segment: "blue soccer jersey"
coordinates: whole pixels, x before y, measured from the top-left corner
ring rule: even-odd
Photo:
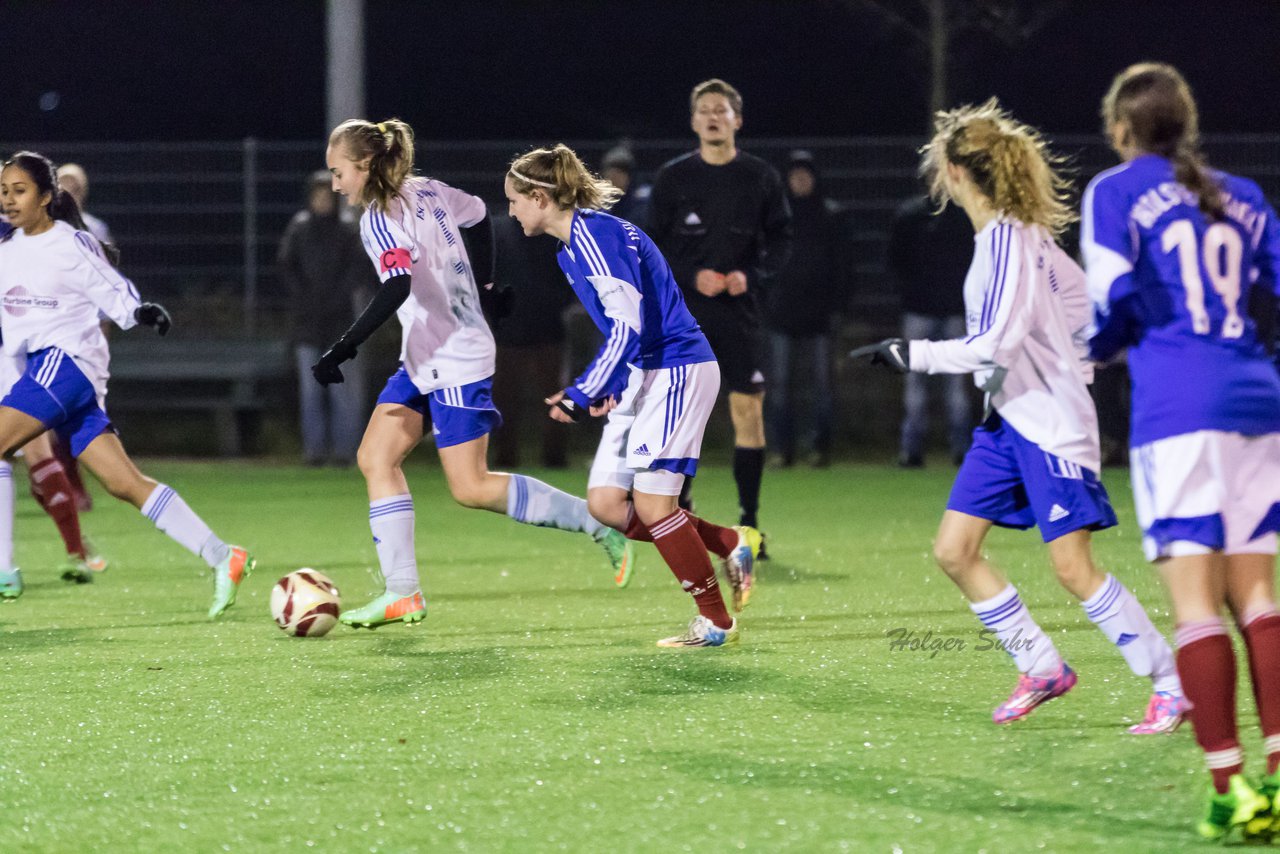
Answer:
[[[1172,163],[1161,156],[1145,155],[1099,175],[1088,185],[1083,202],[1082,247],[1097,326],[1089,347],[1095,360],[1109,359],[1127,346],[1132,385],[1132,444],[1137,445],[1206,429],[1253,435],[1280,432],[1280,378],[1257,339],[1247,311],[1252,287],[1280,288],[1280,224],[1256,183],[1224,173],[1213,173],[1223,190],[1226,218],[1213,223],[1198,208],[1197,198],[1176,180]]]
[[[716,360],[701,329],[688,310],[667,262],[651,239],[631,223],[598,211],[577,210],[573,217],[569,243],[562,244],[556,258],[583,306],[607,340],[582,375],[565,392],[581,407],[623,392],[629,377],[628,364],[648,371]]]

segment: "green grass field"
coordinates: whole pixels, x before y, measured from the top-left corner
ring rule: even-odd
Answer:
[[[381,591],[359,474],[267,465],[156,462],[144,468],[178,489],[223,537],[252,547],[260,565],[222,621],[206,621],[210,584],[199,563],[130,508],[102,496],[83,524],[115,562],[96,584],[77,588],[56,579],[57,532],[26,496],[19,504],[18,557],[29,587],[20,601],[0,608],[5,656],[0,771],[0,851],[778,851],[1175,850],[1191,846],[1206,779],[1188,727],[1173,736],[1134,738],[1124,728],[1139,719],[1149,692],[1055,581],[1035,533],[995,532],[989,550],[1081,677],[1075,691],[1008,729],[992,726],[988,714],[1013,686],[1015,670],[1002,652],[977,650],[979,626],[928,554],[950,483],[949,467],[916,472],[864,465],[768,473],[763,514],[775,559],[764,565],[738,650],[659,651],[654,640],[683,627],[693,609],[651,546],[644,546],[634,585],[619,592],[591,541],[453,506],[434,462],[413,465],[419,555],[431,614],[422,625],[360,632],[340,626],[324,639],[291,640],[273,625],[266,604],[274,580],[307,565],[331,574],[352,606]],[[1166,631],[1171,624],[1159,582],[1140,558],[1125,473],[1105,476],[1123,525],[1096,538],[1098,558],[1131,586]],[[699,479],[699,512],[712,519],[731,520],[734,487],[726,467],[709,467]],[[937,653],[890,650],[888,633],[897,628],[966,640],[967,649]],[[586,472],[531,472],[580,493]],[[1256,771],[1259,741],[1250,704],[1243,729]]]

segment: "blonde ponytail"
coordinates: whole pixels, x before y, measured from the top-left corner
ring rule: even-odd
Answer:
[[[558,144],[551,148],[539,148],[518,157],[511,163],[508,174],[515,190],[522,195],[530,195],[540,190],[562,210],[576,208],[607,210],[623,195],[622,191],[611,183],[591,173],[574,151],[563,144]]]
[[[330,146],[343,146],[348,157],[360,168],[367,168],[369,175],[359,201],[365,207],[373,206],[384,211],[412,172],[414,163],[414,136],[412,128],[401,120],[393,118],[375,124],[366,120],[347,120],[332,131],[329,141]],[[359,166],[367,161],[367,167]]]
[[[1037,130],[1014,119],[993,98],[978,106],[968,105],[935,115],[935,136],[922,150],[921,172],[929,183],[932,197],[942,206],[950,201],[944,183],[945,163],[951,163],[965,168],[977,189],[985,196],[993,208],[1028,224],[1041,225],[1057,237],[1077,218],[1070,204],[1070,181],[1060,173],[1065,159],[1053,153]]]

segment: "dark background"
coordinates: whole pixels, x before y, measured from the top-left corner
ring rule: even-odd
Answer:
[[[710,76],[725,77],[745,94],[746,134],[764,136],[835,136],[922,133],[928,112],[928,62],[922,45],[875,5],[857,0],[667,0],[526,2],[367,0],[367,102],[371,118],[402,115],[423,139],[677,137],[687,133],[687,93],[693,83]],[[222,139],[306,139],[326,134],[323,1],[121,3],[84,0],[3,0],[0,7],[6,89],[0,100],[0,138],[27,141]],[[951,43],[950,101],[980,100],[995,93],[1022,119],[1057,133],[1097,131],[1097,104],[1113,74],[1130,62],[1154,58],[1179,65],[1197,91],[1205,132],[1265,132],[1280,129],[1280,3],[1263,0],[1114,0],[1110,2],[1002,3],[1029,20],[1047,11],[1047,21],[1022,38],[981,25],[961,29]],[[923,24],[914,0],[883,4]]]

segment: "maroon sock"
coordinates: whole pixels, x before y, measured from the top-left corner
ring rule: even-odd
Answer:
[[[716,525],[686,512],[690,520],[694,524],[697,534],[707,550],[720,557],[727,557],[738,544],[738,534],[734,529]],[[632,508],[629,515],[627,527],[623,534],[629,539],[645,542],[652,542],[653,538],[646,526],[641,523]]]
[[[60,462],[51,458],[30,468],[32,491],[43,508],[56,524],[63,540],[68,554],[82,559],[86,556],[81,533],[76,500],[73,489]]]
[[[670,515],[655,523],[651,528],[654,544],[681,584],[682,588],[692,595],[700,613],[719,628],[726,629],[734,623],[725,606],[712,565],[703,542],[684,511],[678,509]]]
[[[85,512],[92,508],[92,499],[82,479],[78,460],[72,456],[68,445],[56,438],[56,434],[50,434],[56,459],[62,464],[76,501],[78,510]]]
[[[1236,663],[1230,640],[1220,618],[1197,622],[1180,624],[1177,629],[1177,668],[1186,697],[1193,706],[1190,715],[1197,743],[1205,753],[1216,791],[1221,794],[1227,792],[1229,777],[1243,771],[1243,757],[1237,733],[1236,714]]]
[[[1273,607],[1250,619],[1250,614],[1244,615],[1241,628],[1248,656],[1251,680],[1267,754],[1267,774],[1274,774],[1280,766],[1280,615]]]
[[[623,535],[632,540],[642,542],[654,542],[653,538],[647,526],[642,523],[634,510],[634,506],[629,506],[629,513],[626,527]]]
[[[707,550],[721,558],[728,557],[738,543],[738,533],[732,528],[719,526],[698,517],[689,514],[691,522],[695,525],[698,534]]]

